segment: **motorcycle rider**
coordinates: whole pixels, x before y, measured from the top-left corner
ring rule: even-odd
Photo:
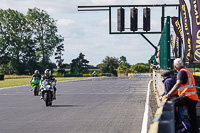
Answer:
[[[53,82],[55,83],[54,85],[53,83],[54,92],[53,99],[56,99],[56,86],[55,88],[56,84],[56,79],[55,80],[54,76],[51,75],[51,70],[47,69],[44,71],[44,76],[42,77],[40,81],[40,86],[41,84],[45,79],[49,79]],[[43,99],[42,95],[41,98],[42,99]]]
[[[30,83],[31,83],[34,77],[39,79],[40,80],[41,80],[41,76],[39,72],[39,70],[35,70],[33,75],[32,76],[31,81],[30,79]],[[31,91],[33,90],[32,88]]]
[[[97,75],[96,71],[95,70],[92,74],[92,77],[96,77]]]

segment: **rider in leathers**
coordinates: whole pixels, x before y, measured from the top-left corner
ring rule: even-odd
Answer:
[[[41,78],[40,83],[41,86],[41,83],[44,81],[42,80],[49,79],[53,82],[55,83],[54,85],[53,83],[54,92],[53,99],[56,99],[56,86],[55,88],[56,84],[56,79],[55,80],[54,76],[51,75],[51,70],[47,69],[46,69],[44,73],[44,76]],[[41,95],[41,100],[43,98]]]
[[[30,84],[32,82],[33,78],[37,78],[37,79],[41,80],[41,76],[39,72],[39,70],[35,70],[33,75],[32,76],[31,81],[30,79]],[[33,91],[33,89],[30,90]]]
[[[39,74],[39,70],[35,70],[33,75],[32,76],[31,81],[30,79],[30,83],[34,77],[38,78],[40,80],[41,79],[41,75]]]

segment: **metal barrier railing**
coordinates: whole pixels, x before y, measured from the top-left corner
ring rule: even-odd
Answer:
[[[175,111],[174,103],[173,101],[169,101],[165,100],[158,108],[155,114],[154,118],[151,123],[148,133],[175,133],[175,124],[174,122],[175,116],[174,109]]]

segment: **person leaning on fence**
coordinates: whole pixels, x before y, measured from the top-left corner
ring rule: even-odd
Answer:
[[[178,72],[177,76],[177,80],[175,85],[173,87],[168,93],[168,94],[163,97],[163,100],[170,97],[177,89],[178,91],[179,98],[178,96],[175,100],[174,98],[175,105],[176,107],[179,106],[185,106],[187,110],[188,114],[188,119],[190,123],[191,129],[191,133],[198,133],[198,128],[196,112],[196,105],[198,101],[198,97],[197,92],[195,85],[195,81],[194,77],[188,69],[183,67],[183,61],[179,58],[178,58],[174,60],[174,69]],[[178,120],[176,115],[176,117],[175,116],[177,122]]]
[[[163,97],[168,94],[168,93],[173,87],[176,83],[176,79],[170,75],[170,71],[166,70],[168,71],[165,71],[161,73],[162,81],[164,84],[164,92],[161,96],[160,99],[161,101]],[[184,116],[185,106],[178,106],[176,109],[178,113],[179,118],[183,121],[184,121]],[[177,91],[172,94],[170,99],[173,99],[178,97],[178,91]],[[190,127],[188,123],[185,122],[188,127]]]
[[[176,83],[176,79],[170,76],[170,71],[165,71],[161,73],[162,81],[164,84],[164,93],[161,95],[160,100],[161,100],[163,96],[167,95],[167,94],[172,88]],[[178,92],[174,93],[174,96],[178,95],[177,94],[177,93]]]

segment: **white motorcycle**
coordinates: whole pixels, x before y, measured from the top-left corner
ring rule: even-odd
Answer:
[[[52,80],[46,79],[43,81],[42,81],[40,89],[41,89],[42,98],[45,102],[46,106],[51,106],[52,104],[54,93],[54,87],[56,83],[51,81]]]

